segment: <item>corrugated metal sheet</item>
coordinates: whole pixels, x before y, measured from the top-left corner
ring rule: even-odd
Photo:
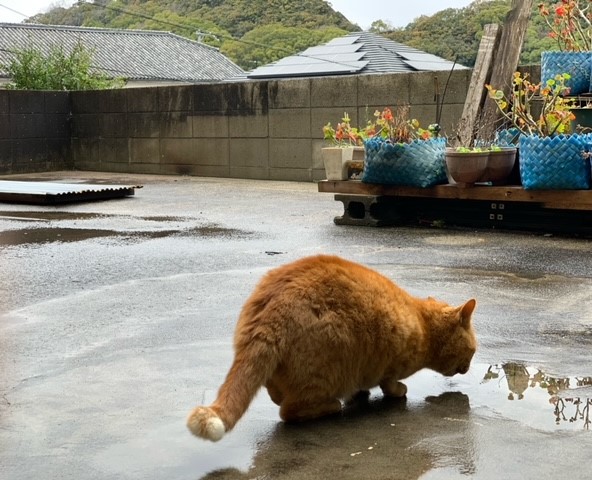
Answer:
[[[195,83],[227,80],[240,75],[244,71],[216,49],[168,32],[74,27],[30,24],[16,24],[0,23],[0,65],[9,63],[13,56],[11,51],[24,49],[32,45],[46,52],[52,47],[57,46],[69,51],[79,42],[93,51],[93,66],[98,71],[110,77],[123,77],[135,80],[169,80]],[[6,77],[7,73],[0,68],[0,75]]]
[[[0,201],[6,203],[51,204],[67,203],[120,198],[135,195],[135,189],[142,188],[142,185],[120,185],[98,184],[75,184],[52,182],[20,181],[8,181],[0,180]]]

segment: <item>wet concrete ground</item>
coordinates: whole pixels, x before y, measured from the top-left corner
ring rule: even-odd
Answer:
[[[461,229],[337,227],[331,221],[342,207],[328,194],[318,194],[314,184],[62,172],[36,176],[41,180],[131,182],[145,185],[132,198],[52,207],[0,204],[0,478],[5,479],[264,479],[442,479],[467,478],[490,479],[590,478],[592,371],[592,243],[585,239]],[[282,425],[276,407],[262,390],[234,431],[216,445],[192,437],[185,427],[185,416],[194,405],[211,402],[232,360],[231,339],[239,308],[261,275],[270,268],[302,256],[321,252],[338,254],[380,270],[416,296],[432,295],[455,304],[475,296],[479,302],[475,320],[480,346],[468,375],[445,378],[426,370],[409,379],[407,400],[385,401],[374,391],[369,403],[349,406],[342,416],[298,426]]]

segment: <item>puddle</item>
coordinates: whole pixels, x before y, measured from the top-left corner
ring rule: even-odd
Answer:
[[[475,364],[465,377],[458,377],[462,392],[470,397],[473,412],[487,416],[504,417],[536,429],[552,431],[561,430],[590,430],[592,419],[590,408],[592,404],[592,376],[562,377],[550,375],[540,369],[513,362],[490,365]]]
[[[49,221],[72,220],[85,220],[101,218],[108,218],[109,216],[101,214],[92,213],[76,212],[44,211],[0,211],[0,218],[15,220],[38,221]]]
[[[127,239],[132,241],[173,237],[230,238],[239,238],[247,236],[250,232],[213,225],[207,225],[186,229],[130,232],[105,229],[59,228],[41,228],[25,230],[19,230],[0,232],[0,248],[30,245],[40,245],[52,243],[68,243],[100,238],[109,238]]]

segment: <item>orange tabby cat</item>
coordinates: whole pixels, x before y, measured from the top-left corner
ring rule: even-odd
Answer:
[[[193,434],[214,441],[218,440],[238,422],[260,387],[265,386],[273,402],[280,406],[280,417],[287,422],[302,421],[340,412],[343,401],[379,385],[385,395],[400,397],[408,390],[401,380],[424,368],[429,368],[447,376],[467,373],[477,344],[470,318],[477,303],[473,298],[460,307],[453,307],[432,298],[420,299],[413,297],[382,275],[361,265],[333,256],[320,255],[302,259],[275,269],[266,274],[243,307],[236,328],[234,340],[235,356],[231,367],[214,403],[210,406],[196,407],[189,415],[187,425]]]

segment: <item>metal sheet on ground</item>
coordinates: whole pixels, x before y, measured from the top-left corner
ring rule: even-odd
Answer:
[[[50,182],[22,181],[0,181],[0,202],[9,203],[44,204],[53,204],[104,200],[124,197],[134,195],[137,188],[143,188],[139,185],[86,184]]]

